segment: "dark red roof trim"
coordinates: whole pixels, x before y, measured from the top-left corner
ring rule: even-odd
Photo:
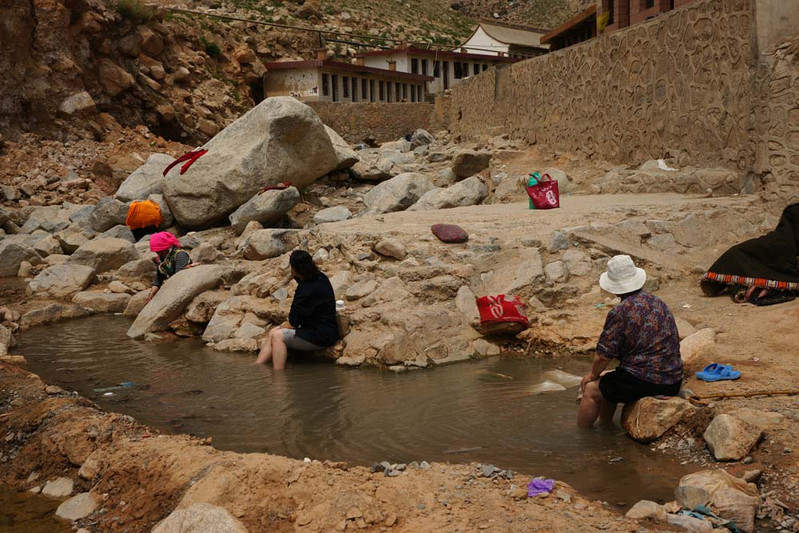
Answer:
[[[401,53],[405,53],[413,55],[447,59],[461,59],[465,60],[470,59],[493,62],[506,63],[516,63],[524,58],[514,58],[497,55],[466,53],[451,51],[431,50],[412,47],[406,48],[400,48],[385,50],[381,50],[366,52],[356,55],[356,57],[379,56],[386,56]]]
[[[264,64],[268,70],[292,69],[303,68],[318,68],[348,72],[367,74],[373,74],[390,77],[409,79],[419,81],[433,81],[435,78],[418,74],[414,74],[386,69],[377,68],[332,61],[312,60],[307,60],[303,61],[275,62],[268,62]]]
[[[563,33],[568,31],[596,14],[597,8],[595,3],[588,8],[571,19],[570,19],[554,30],[541,37],[540,41],[542,44],[546,44],[552,39]]]

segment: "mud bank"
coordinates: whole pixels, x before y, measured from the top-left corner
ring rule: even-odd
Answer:
[[[4,462],[0,482],[23,490],[42,486],[46,481],[64,477],[74,481],[73,494],[88,492],[98,505],[93,513],[75,523],[92,531],[148,531],[176,509],[190,509],[190,516],[210,512],[200,502],[227,510],[229,523],[239,522],[249,531],[333,530],[398,531],[503,531],[536,528],[564,531],[633,531],[638,526],[632,521],[622,518],[600,503],[586,500],[565,484],[559,485],[551,497],[527,499],[524,488],[529,479],[517,476],[513,480],[484,478],[478,464],[456,465],[434,463],[426,470],[409,468],[396,478],[339,463],[313,461],[306,462],[265,454],[240,454],[215,450],[209,441],[189,436],[163,436],[125,416],[103,412],[88,400],[46,384],[39,377],[10,364],[0,363],[0,459]]]

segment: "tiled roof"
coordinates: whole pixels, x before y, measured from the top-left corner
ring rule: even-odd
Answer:
[[[492,38],[504,44],[532,47],[541,47],[541,38],[548,30],[540,28],[527,27],[516,25],[481,20],[479,26]]]

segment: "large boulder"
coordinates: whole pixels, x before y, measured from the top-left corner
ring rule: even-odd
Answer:
[[[97,312],[106,313],[120,313],[124,312],[132,297],[128,294],[122,293],[108,293],[100,291],[83,291],[78,293],[72,298],[72,302],[83,307],[91,309]]]
[[[349,168],[358,163],[359,159],[355,152],[345,140],[336,132],[325,124],[325,130],[329,136],[334,148],[338,162],[335,170],[340,171]]]
[[[174,158],[165,154],[152,154],[145,163],[126,178],[119,187],[114,197],[123,202],[146,200],[152,194],[162,194],[164,179],[163,172],[166,167],[174,161]]]
[[[99,201],[97,205],[89,217],[88,221],[91,228],[97,232],[103,232],[108,230],[117,225],[124,225],[127,217],[128,205],[112,197],[105,197]]]
[[[60,243],[62,251],[68,255],[74,253],[80,246],[89,241],[93,233],[89,230],[80,228],[79,225],[75,224],[55,234],[54,236]]]
[[[702,471],[684,476],[680,479],[678,488],[675,492],[678,502],[682,507],[693,508],[688,505],[700,501],[707,501],[719,516],[725,519],[733,521],[743,532],[750,533],[754,532],[754,519],[761,500],[756,486],[741,479],[734,477],[725,471],[720,469]],[[686,494],[692,497],[686,499]]]
[[[95,271],[91,266],[64,263],[51,266],[39,273],[28,285],[26,290],[29,296],[47,298],[65,298],[85,289],[93,282],[96,276]]]
[[[98,273],[116,269],[129,262],[139,258],[139,253],[133,244],[127,240],[115,238],[105,238],[101,239],[94,239],[80,246],[69,259],[70,263],[90,266]]]
[[[376,154],[368,154],[360,159],[352,168],[354,178],[359,181],[376,182],[382,181],[390,178],[400,173],[396,169],[396,165],[390,160],[381,158]]]
[[[336,168],[339,162],[329,136],[314,110],[291,97],[273,97],[265,100],[227,127],[204,146],[209,152],[201,157],[182,175],[177,167],[171,170],[164,183],[164,195],[175,218],[181,225],[191,228],[204,227],[222,220],[230,213],[254,196],[262,187],[287,182],[297,187],[305,187]]]
[[[8,239],[0,240],[0,277],[9,276],[16,276],[19,270],[21,263],[25,261],[35,265],[41,263],[41,258],[37,251],[22,242],[16,242]]]
[[[715,330],[708,328],[703,328],[685,337],[680,343],[680,349],[681,357],[684,363],[690,363],[699,358],[703,355],[711,353],[715,345]]]
[[[763,430],[759,427],[751,424],[729,414],[722,414],[716,416],[707,427],[703,436],[715,458],[720,461],[726,461],[731,460],[735,461],[743,459],[763,436]]]
[[[426,176],[416,173],[403,173],[376,186],[364,195],[364,203],[368,208],[370,213],[376,214],[399,211],[406,209],[415,203],[426,193],[434,188],[433,184]]]
[[[99,505],[94,496],[90,492],[85,492],[76,495],[62,503],[57,509],[55,515],[63,519],[73,521],[82,519],[93,513]]]
[[[420,198],[418,202],[411,206],[409,210],[413,211],[422,210],[432,210],[474,205],[478,204],[484,200],[488,195],[489,191],[487,187],[478,176],[473,176],[447,188],[439,188],[429,191]]]
[[[418,129],[412,134],[410,148],[412,151],[413,149],[433,143],[435,139],[434,136],[427,131],[423,129]]]
[[[685,415],[695,409],[690,403],[683,399],[675,397],[664,400],[657,399],[653,397],[646,397],[629,404],[626,404],[622,412],[621,422],[623,427],[633,439],[642,442],[649,442],[657,439],[682,420]]]
[[[97,236],[97,239],[116,238],[126,240],[134,244],[136,241],[132,231],[125,225],[117,225]]]
[[[18,232],[22,234],[29,234],[39,229],[52,233],[62,230],[70,225],[69,216],[75,210],[64,209],[58,206],[41,206],[37,207],[30,207],[25,221]]]
[[[451,167],[456,176],[460,179],[466,178],[472,176],[489,167],[491,159],[491,153],[479,152],[472,150],[465,150],[456,154],[453,159]]]
[[[153,299],[141,311],[127,333],[128,337],[139,338],[149,332],[163,330],[180,315],[189,303],[198,295],[208,290],[212,290],[220,284],[226,269],[216,265],[201,265],[196,267],[180,271],[166,281]]]
[[[301,199],[299,191],[296,187],[289,187],[283,190],[269,190],[255,196],[241,206],[229,216],[230,223],[237,233],[241,234],[248,223],[252,221],[257,221],[263,226],[268,226],[277,221],[295,206]]]
[[[169,516],[155,526],[151,533],[247,533],[247,529],[225,509],[206,503],[196,503],[191,506],[173,511]]]

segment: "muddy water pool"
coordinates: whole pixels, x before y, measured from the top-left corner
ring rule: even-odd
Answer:
[[[23,334],[15,351],[27,357],[29,369],[51,382],[95,400],[105,410],[127,414],[161,431],[211,437],[216,448],[241,452],[264,452],[298,458],[327,459],[365,465],[380,461],[481,462],[515,470],[527,476],[548,476],[568,482],[587,496],[619,505],[630,505],[642,498],[670,501],[678,478],[690,469],[630,440],[620,428],[580,430],[575,426],[577,389],[531,395],[530,388],[542,381],[544,372],[557,368],[581,377],[589,367],[588,361],[562,358],[546,360],[503,357],[399,374],[372,369],[347,369],[325,362],[292,358],[285,372],[274,372],[270,367],[252,366],[254,356],[214,352],[197,339],[153,344],[128,339],[125,334],[130,322],[120,317],[99,316],[34,328]]]
[[[54,512],[62,501],[45,497],[0,486],[0,532],[51,533],[66,533],[72,531],[72,527],[65,521],[61,521],[55,518]]]

